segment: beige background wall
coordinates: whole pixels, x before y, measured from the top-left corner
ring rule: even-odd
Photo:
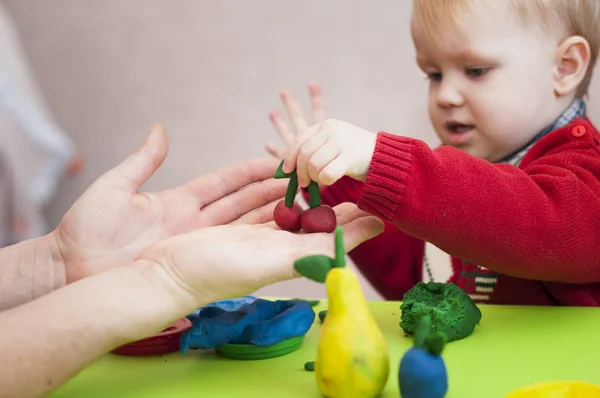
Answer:
[[[426,115],[426,81],[413,62],[414,55],[408,29],[410,2],[406,0],[331,0],[327,1],[237,0],[4,0],[18,25],[26,52],[56,118],[74,139],[88,161],[81,177],[66,182],[49,211],[50,220],[55,225],[70,205],[97,176],[120,161],[142,142],[150,125],[158,121],[166,126],[170,140],[170,154],[162,168],[144,187],[149,190],[171,187],[201,174],[246,158],[264,155],[263,144],[276,138],[267,118],[269,110],[280,107],[278,91],[291,88],[307,106],[306,84],[310,79],[323,83],[330,116],[346,120],[373,130],[381,129],[423,139],[430,144],[436,143]],[[298,280],[265,288],[261,293],[301,296],[324,296],[323,286]],[[592,89],[591,116],[598,114],[600,103],[593,98],[600,93],[600,82],[596,81]],[[363,281],[368,298],[377,298],[376,293]]]

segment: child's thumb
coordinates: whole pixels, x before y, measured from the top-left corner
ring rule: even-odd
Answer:
[[[111,176],[122,181],[127,189],[135,191],[151,177],[161,165],[165,159],[168,151],[168,141],[164,128],[160,125],[154,125],[144,143],[132,154],[119,165],[110,172]]]

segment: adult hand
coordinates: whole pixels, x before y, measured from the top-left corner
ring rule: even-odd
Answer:
[[[173,282],[176,291],[187,292],[193,306],[208,303],[220,299],[247,294],[269,284],[290,279],[297,276],[293,266],[295,260],[308,255],[319,254],[334,256],[334,235],[325,233],[297,234],[278,229],[273,222],[260,225],[242,225],[205,228],[188,234],[171,237],[154,245],[140,256],[140,262],[146,260],[164,270],[164,277]],[[344,246],[347,252],[383,231],[383,221],[358,209],[355,204],[343,203],[335,208],[337,220],[344,233]],[[180,306],[185,307],[187,303],[182,302]],[[172,297],[181,296],[175,292]]]
[[[276,201],[285,195],[286,183],[272,178],[278,165],[276,159],[258,159],[239,163],[198,178],[178,187],[158,192],[142,192],[138,190],[156,171],[166,158],[168,146],[166,133],[161,126],[155,126],[142,146],[122,163],[103,175],[81,196],[67,213],[58,227],[53,233],[65,268],[66,283],[70,283],[85,277],[113,267],[130,264],[147,248],[161,239],[209,226],[233,223],[261,223],[271,220]]]
[[[4,348],[0,360],[0,397],[42,397],[63,383],[93,361],[120,345],[152,335],[200,307],[214,301],[251,292],[267,284],[294,277],[293,264],[298,257],[320,253],[333,255],[334,235],[322,233],[302,235],[276,229],[273,223],[258,225],[233,225],[210,227],[168,238],[152,246],[131,267],[121,267],[86,278],[45,295],[24,305],[0,313],[0,344]],[[380,220],[361,211],[351,204],[343,204],[337,208],[339,224],[343,226],[346,251],[382,231],[383,227]]]

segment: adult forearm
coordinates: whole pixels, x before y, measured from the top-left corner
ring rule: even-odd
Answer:
[[[52,233],[42,237],[29,240],[0,249],[0,311],[22,304],[59,288],[65,285],[65,270]]]
[[[125,343],[155,334],[194,309],[197,304],[192,297],[175,286],[164,284],[169,278],[160,276],[161,268],[150,263],[137,262],[133,266],[114,269],[76,282],[19,307],[0,313],[0,345],[2,352],[0,359],[0,397],[41,397],[57,387],[95,360],[111,350]]]

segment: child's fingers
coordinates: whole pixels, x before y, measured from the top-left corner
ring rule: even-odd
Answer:
[[[291,93],[287,91],[281,92],[281,98],[293,124],[297,135],[301,134],[308,129],[308,124],[305,118],[300,105],[295,99]]]
[[[269,117],[276,130],[280,136],[287,145],[289,145],[294,141],[295,137],[294,133],[283,120],[276,110],[270,112]]]
[[[310,179],[308,171],[308,164],[314,153],[318,151],[321,147],[327,143],[328,137],[325,132],[321,132],[314,135],[305,142],[300,149],[296,164],[296,171],[299,185],[302,187],[306,187],[310,184]]]
[[[285,154],[283,149],[272,143],[268,143],[265,147],[265,150],[274,157],[278,159],[283,159],[283,158]]]
[[[340,154],[323,169],[318,176],[318,180],[321,184],[326,185],[331,185],[341,178],[347,173],[348,167],[348,163],[341,154]]]
[[[317,83],[313,82],[309,84],[309,90],[311,101],[312,114],[314,123],[320,123],[326,119],[326,111],[324,99],[322,93],[322,87]]]
[[[284,160],[283,171],[286,173],[290,173],[297,168],[297,160],[301,149],[304,143],[320,130],[323,124],[319,124],[309,127],[303,134],[299,134],[296,138],[294,143],[289,147]]]
[[[334,145],[332,145],[332,141],[329,140],[315,152],[309,160],[308,165],[308,174],[310,179],[314,181],[319,182],[319,176],[322,170],[331,162],[338,157],[340,153],[338,148]]]

